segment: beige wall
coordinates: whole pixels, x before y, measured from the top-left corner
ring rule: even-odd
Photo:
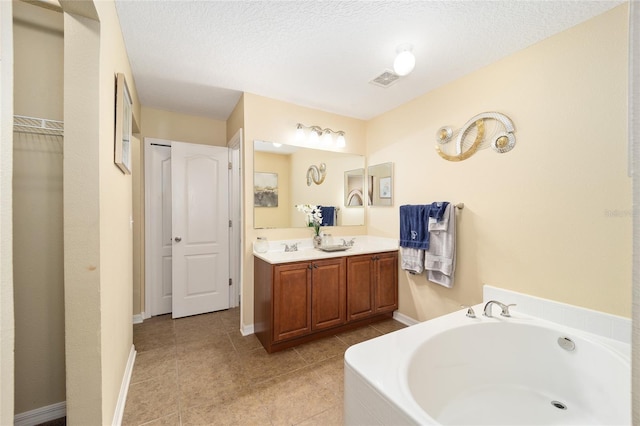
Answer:
[[[141,129],[142,137],[148,137],[207,145],[220,146],[226,146],[227,141],[226,132],[226,122],[209,118],[183,114],[146,107],[142,107],[142,116]]]
[[[13,424],[14,418],[14,330],[12,244],[12,157],[13,153],[12,138],[13,116],[13,47],[12,2],[0,2],[0,141],[0,206],[0,424],[5,425]]]
[[[14,58],[16,70],[14,81],[14,91],[17,95],[14,99],[14,114],[23,115],[45,118],[55,120],[62,120],[63,116],[63,23],[62,14],[44,8],[31,5],[21,1],[14,1]]]
[[[226,140],[229,141],[240,129],[244,129],[244,94],[242,94],[232,112],[228,118],[226,122]]]
[[[99,22],[65,12],[64,117],[65,125],[64,194],[66,354],[67,376],[67,415],[71,424],[111,424],[132,343],[132,231],[131,227],[132,205],[132,177],[122,174],[113,162],[114,116],[114,77],[117,72],[125,73],[133,100],[134,117],[139,124],[140,108],[113,1],[92,3],[65,2],[61,3],[65,11],[82,9],[85,14],[99,18]]]
[[[466,203],[459,215],[456,284],[452,290],[425,281],[424,277],[400,272],[400,313],[423,320],[458,309],[460,304],[473,304],[481,301],[481,285],[487,284],[623,316],[630,317],[631,272],[631,181],[627,176],[627,4],[535,45],[410,102],[369,122],[367,126],[368,164],[393,160],[395,167],[394,208],[368,209],[368,233],[398,238],[398,207],[403,204],[448,200]],[[460,126],[473,116],[484,111],[498,111],[510,116],[516,127],[517,146],[510,153],[498,154],[489,149],[459,163],[445,161],[434,152],[435,132],[443,125]]]
[[[16,353],[15,370],[15,413],[21,413],[65,401],[64,306],[62,210],[62,137],[14,133],[13,213],[14,217],[14,292]],[[63,118],[63,14],[20,2],[14,2],[14,110],[16,114],[58,120]]]
[[[228,126],[227,134],[233,134],[240,122],[244,124],[244,155],[243,166],[245,171],[243,184],[245,221],[244,226],[242,289],[242,327],[253,324],[253,262],[252,245],[257,236],[264,236],[271,240],[301,238],[310,238],[309,230],[305,228],[267,229],[253,229],[253,178],[253,141],[257,139],[296,145],[295,138],[296,123],[301,123],[343,130],[346,134],[347,146],[341,151],[357,154],[365,154],[365,121],[337,115],[259,96],[245,92],[231,118],[234,124]],[[337,227],[332,230],[333,236],[364,234],[367,229],[363,226]],[[240,112],[244,112],[243,119],[239,118]]]

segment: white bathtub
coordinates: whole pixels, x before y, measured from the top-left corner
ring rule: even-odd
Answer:
[[[475,307],[478,318],[467,318],[463,310],[350,347],[345,354],[345,425],[358,425],[442,424],[447,425],[589,425],[593,424],[610,425],[631,424],[631,409],[630,348],[627,344],[518,313],[512,308],[512,318],[499,317],[499,308],[494,307],[494,319],[481,316],[483,304]],[[575,346],[574,350],[563,349],[557,341],[568,337]]]

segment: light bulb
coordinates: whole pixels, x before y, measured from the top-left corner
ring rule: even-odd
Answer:
[[[336,143],[337,147],[342,148],[346,146],[346,141],[343,133],[341,132],[340,132],[337,138]]]
[[[272,143],[275,148],[279,148],[283,145],[280,143],[274,142]]]
[[[311,130],[310,134],[309,135],[309,143],[313,144],[314,145],[318,143],[319,142],[319,138],[318,134],[315,130]]]
[[[413,70],[415,66],[415,57],[412,52],[408,50],[404,50],[399,53],[396,57],[394,61],[394,72],[400,76],[405,76],[409,74]]]
[[[300,124],[298,124],[296,132],[296,137],[295,135],[296,141],[301,142],[303,141],[305,136],[304,131],[304,130]]]
[[[326,130],[323,135],[323,144],[327,145],[331,145],[333,142],[333,140],[331,134],[329,130]]]

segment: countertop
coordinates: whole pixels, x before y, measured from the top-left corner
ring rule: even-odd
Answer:
[[[345,251],[326,252],[319,249],[313,248],[311,239],[283,240],[269,241],[269,250],[264,253],[253,252],[254,256],[263,260],[271,264],[278,264],[292,262],[324,259],[358,255],[364,254],[394,251],[398,250],[398,239],[361,235],[353,237],[334,237],[334,242],[340,245],[342,239],[348,241],[354,239],[354,245]],[[298,243],[298,251],[285,252],[285,245],[290,245]]]

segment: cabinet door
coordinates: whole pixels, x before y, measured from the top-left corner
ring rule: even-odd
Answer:
[[[375,290],[375,309],[376,313],[389,312],[394,311],[398,306],[398,257],[397,253],[384,253],[375,256],[374,264],[376,281]]]
[[[350,256],[347,261],[347,320],[350,321],[371,316],[374,312],[374,290],[373,267],[373,255]]]
[[[304,335],[311,331],[311,274],[310,263],[305,262],[274,266],[273,301],[273,341],[279,341]]]
[[[318,330],[344,324],[346,320],[346,285],[345,258],[311,261],[312,269],[312,330]]]

